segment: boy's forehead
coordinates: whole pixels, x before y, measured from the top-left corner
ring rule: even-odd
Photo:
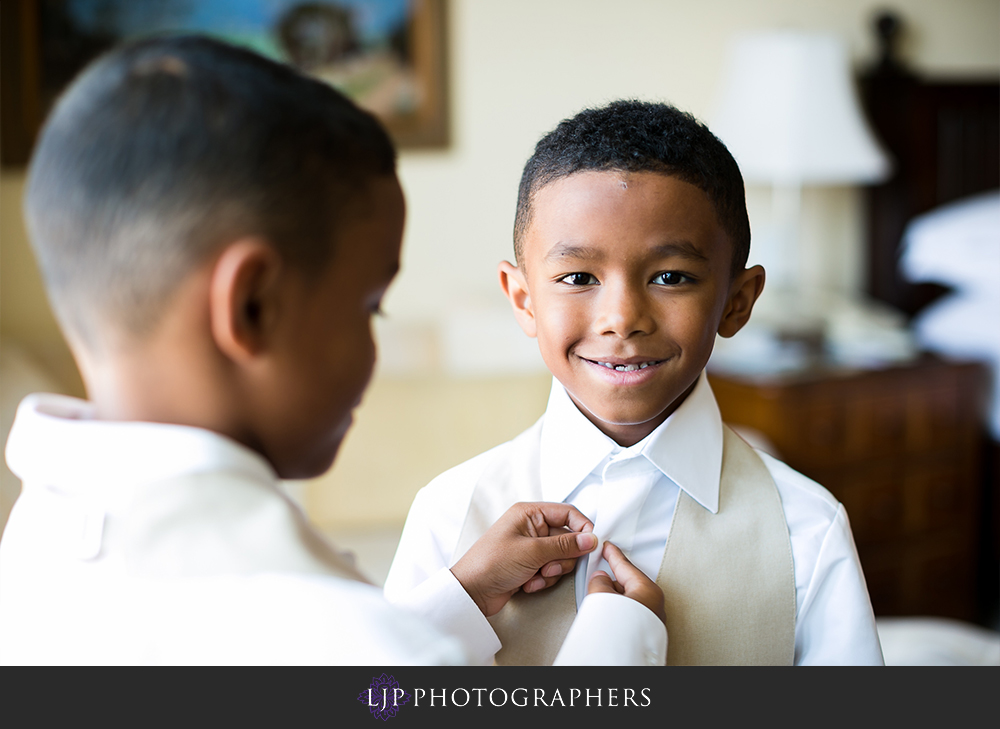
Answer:
[[[652,171],[586,170],[553,181],[539,188],[533,196],[531,220],[524,236],[524,251],[527,257],[546,255],[553,246],[586,242],[590,235],[598,236],[645,227],[668,236],[681,235],[694,244],[721,236],[728,239],[719,224],[714,205],[706,193],[696,186],[672,175]],[[566,240],[566,236],[583,240]]]
[[[540,187],[535,193],[534,199],[536,210],[540,207],[565,205],[568,199],[584,197],[600,197],[616,192],[637,192],[654,204],[664,197],[685,194],[704,197],[707,203],[708,197],[701,189],[677,176],[664,172],[611,169],[609,170],[581,170],[554,180]]]

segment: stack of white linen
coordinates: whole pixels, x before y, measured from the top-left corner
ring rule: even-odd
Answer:
[[[992,376],[989,415],[989,427],[993,439],[1000,442],[1000,298],[1000,190],[994,190],[942,206],[912,220],[905,231],[900,264],[901,275],[913,283],[935,283],[951,287],[954,291],[938,300],[917,315],[913,323],[915,335],[923,348],[951,358],[980,360],[990,365]]]

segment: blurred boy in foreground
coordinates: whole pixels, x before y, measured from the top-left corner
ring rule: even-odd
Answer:
[[[329,469],[371,375],[376,354],[369,324],[398,268],[405,209],[392,146],[380,124],[330,87],[243,50],[197,37],[148,41],[119,49],[92,64],[61,99],[42,132],[31,164],[26,202],[30,233],[51,300],[87,386],[89,402],[53,395],[31,395],[20,407],[6,450],[11,469],[25,482],[0,544],[0,659],[5,663],[286,663],[411,664],[460,663],[471,658],[463,633],[479,629],[515,592],[543,590],[596,545],[591,523],[566,505],[523,504],[509,510],[442,582],[432,602],[393,607],[355,569],[351,559],[326,545],[279,489],[278,479],[310,478]],[[580,662],[636,662],[665,648],[658,595],[645,605],[613,593],[590,600],[591,631],[637,610],[653,625],[653,636],[616,632],[609,643],[591,640],[570,658]]]

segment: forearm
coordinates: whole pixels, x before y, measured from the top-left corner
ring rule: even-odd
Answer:
[[[638,602],[624,596],[607,593],[589,594],[582,603],[576,618],[553,665],[665,665],[667,652],[667,633],[663,623],[652,611]]]
[[[419,615],[442,632],[454,636],[461,642],[472,665],[490,665],[501,644],[489,622],[449,569],[443,568],[407,593],[394,592],[392,596],[387,593],[387,598],[397,606]]]

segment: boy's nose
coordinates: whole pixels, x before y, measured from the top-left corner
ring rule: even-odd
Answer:
[[[655,328],[655,321],[651,314],[648,298],[645,293],[627,285],[605,285],[599,308],[599,314],[595,323],[599,334],[612,334],[625,338],[635,335],[651,333]]]

